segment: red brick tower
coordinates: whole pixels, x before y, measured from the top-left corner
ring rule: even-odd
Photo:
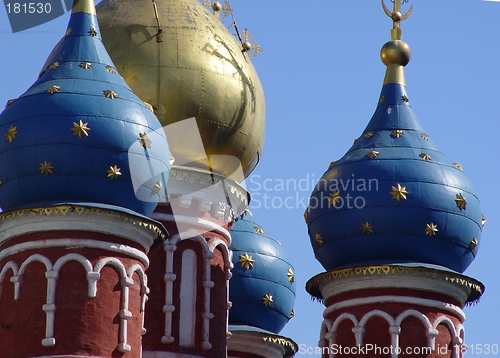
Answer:
[[[217,358],[226,356],[226,347],[228,310],[231,306],[228,293],[232,254],[228,248],[232,242],[229,227],[236,216],[246,208],[249,198],[247,191],[234,181],[221,175],[186,167],[173,167],[171,173],[167,189],[170,199],[169,205],[160,204],[151,217],[164,224],[169,230],[170,238],[153,249],[149,255],[151,265],[147,272],[151,291],[148,302],[148,312],[156,312],[146,316],[145,326],[148,331],[143,340],[143,358],[190,357],[210,357]]]
[[[142,354],[142,341],[145,304],[149,290],[145,272],[149,265],[148,251],[155,240],[163,241],[168,235],[163,226],[149,218],[161,196],[155,189],[169,170],[169,152],[166,138],[156,117],[132,91],[117,72],[101,41],[93,0],[75,1],[65,36],[52,52],[38,79],[24,94],[12,101],[0,115],[0,130],[7,140],[0,143],[1,178],[0,191],[0,205],[4,211],[0,215],[0,356],[7,358],[52,357],[107,357],[140,358]],[[148,164],[149,171],[140,171],[130,163]]]

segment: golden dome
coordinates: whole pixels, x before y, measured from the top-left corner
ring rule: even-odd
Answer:
[[[155,113],[163,126],[195,117],[208,158],[194,151],[188,140],[177,140],[169,146],[174,158],[187,158],[196,166],[208,168],[228,176],[235,170],[234,163],[240,161],[246,178],[255,167],[261,156],[264,138],[265,122],[265,102],[262,86],[248,54],[242,52],[242,44],[233,37],[220,20],[197,0],[165,0],[156,4],[148,0],[118,0],[114,1],[102,1],[97,7],[97,14],[104,43],[117,69],[136,94],[144,101],[152,105]],[[155,15],[155,5],[157,5],[158,22]]]

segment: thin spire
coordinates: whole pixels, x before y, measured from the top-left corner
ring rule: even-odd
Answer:
[[[75,14],[79,12],[82,12],[94,15],[96,15],[95,3],[94,0],[74,0],[73,3],[72,14]]]
[[[393,27],[391,30],[391,40],[384,45],[381,50],[381,57],[382,61],[387,67],[384,84],[394,83],[398,84],[405,85],[405,78],[403,68],[405,66],[409,63],[411,55],[410,47],[402,39],[402,34],[403,32],[400,26],[401,21],[406,20],[410,15],[414,6],[412,4],[410,8],[405,14],[401,14],[401,5],[409,1],[410,0],[391,0],[393,3],[393,10],[392,12],[388,9],[383,0],[381,0],[384,11],[393,21]]]

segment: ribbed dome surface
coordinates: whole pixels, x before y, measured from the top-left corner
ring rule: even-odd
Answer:
[[[405,86],[391,82],[383,86],[376,111],[365,130],[349,151],[324,174],[311,196],[307,220],[310,238],[316,257],[327,270],[347,267],[376,264],[419,263],[443,266],[462,273],[473,260],[477,252],[482,228],[482,216],[474,188],[461,169],[442,154],[424,132],[411,108]]]
[[[295,298],[295,284],[294,269],[288,260],[280,243],[272,238],[248,214],[243,218],[238,220],[231,229],[232,243],[230,248],[233,252],[233,262],[232,277],[230,281],[230,299],[232,306],[229,312],[229,324],[250,326],[263,329],[275,333],[279,333],[291,317]]]
[[[0,205],[4,211],[24,207],[49,205],[59,202],[80,202],[116,205],[147,215],[153,211],[161,194],[162,174],[168,177],[169,165],[169,151],[165,136],[157,119],[144,103],[135,95],[117,72],[102,43],[93,4],[88,12],[75,10],[71,16],[66,34],[54,49],[37,81],[21,96],[8,104],[0,117],[0,131],[7,139],[0,143]]]

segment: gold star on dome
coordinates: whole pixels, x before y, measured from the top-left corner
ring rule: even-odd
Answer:
[[[145,132],[143,134],[139,133],[139,141],[145,150],[146,149],[150,149],[151,147],[152,142]]]
[[[59,67],[60,65],[60,63],[59,62],[55,62],[53,63],[49,66],[50,71],[51,70],[53,70]]]
[[[260,234],[264,234],[264,232],[262,228],[255,226],[253,228],[256,232]]]
[[[461,171],[463,171],[462,165],[459,163],[453,163],[455,167]]]
[[[49,94],[53,94],[56,93],[60,91],[60,86],[59,86],[56,85],[52,86],[46,89],[46,92],[51,93]]]
[[[367,235],[367,236],[373,233],[373,231],[374,227],[373,227],[372,223],[365,222],[364,224],[363,222],[360,229],[362,230],[363,234]]]
[[[156,194],[162,189],[163,185],[161,180],[159,180],[155,185],[152,190],[152,195],[155,195]]]
[[[477,247],[478,243],[478,242],[477,238],[473,238],[469,245],[469,249],[472,251],[473,250]]]
[[[293,318],[295,316],[295,312],[294,309],[292,309],[290,314],[289,319]]]
[[[88,131],[91,129],[88,127],[88,123],[83,123],[82,120],[79,120],[79,123],[73,122],[73,128],[70,129],[74,132],[74,136],[78,135],[80,139],[83,136],[81,135],[88,136]]]
[[[482,220],[481,221],[482,227],[484,227],[487,220],[483,214],[482,215]]]
[[[420,134],[423,139],[427,141],[429,141],[429,137],[424,133],[422,133]]]
[[[406,103],[410,102],[409,101],[409,98],[405,95],[403,95],[401,99]]]
[[[384,95],[382,95],[379,100],[380,104],[381,103],[385,102],[386,99]]]
[[[3,184],[2,179],[0,176],[0,186]]]
[[[398,138],[402,136],[403,135],[403,131],[401,130],[396,130],[392,132],[391,135],[392,136],[396,138]]]
[[[425,233],[427,236],[431,237],[436,235],[436,232],[438,232],[437,225],[431,222],[430,224],[426,224]]]
[[[465,197],[461,194],[456,194],[456,198],[455,200],[457,207],[461,210],[465,210],[466,208],[467,203]]]
[[[69,27],[66,32],[66,36],[70,35],[72,31],[71,27],[70,29]]]
[[[294,273],[291,267],[289,269],[288,267],[287,273],[287,277],[289,282],[292,283],[294,282]]]
[[[367,132],[366,135],[365,133],[363,137],[366,139],[367,139],[373,136],[374,134],[374,132],[372,131]]]
[[[424,160],[428,161],[432,159],[431,158],[428,154],[424,153],[420,153],[419,156],[421,158]]]
[[[6,141],[8,141],[10,143],[15,139],[17,134],[18,134],[17,127],[18,126],[15,126],[11,125],[9,129],[7,131],[5,135]]]
[[[308,209],[310,208],[306,208],[303,215],[304,217],[305,222],[307,225],[308,215]]]
[[[95,29],[93,28],[92,27],[89,31],[89,34],[94,37],[97,36],[97,33]]]
[[[242,265],[240,266],[243,267],[247,270],[254,267],[253,266],[254,262],[255,264],[255,260],[252,259],[252,256],[245,253],[244,255],[240,255],[239,258],[238,262]]]
[[[11,99],[9,100],[8,100],[5,107],[7,107],[11,105],[15,102],[15,99]]]
[[[357,138],[355,138],[353,142],[353,146],[359,139],[359,137]]]
[[[273,296],[270,294],[265,294],[263,298],[263,304],[268,307],[269,306],[270,306],[272,302],[273,304]]]
[[[82,62],[80,65],[80,67],[87,70],[91,68],[92,66],[92,64],[88,62]]]
[[[335,190],[335,191],[329,194],[329,204],[332,206],[334,206],[340,202],[341,198],[340,192],[339,190]]]
[[[323,245],[323,239],[321,235],[322,234],[316,233],[315,238],[316,241],[319,245]]]
[[[106,69],[109,73],[114,74],[116,73],[115,69],[112,67],[108,65],[106,65]]]
[[[107,98],[114,99],[118,97],[117,93],[113,92],[115,91],[108,90],[104,90],[103,93]]]
[[[107,170],[108,175],[106,176],[112,180],[117,178],[123,174],[119,171],[122,170],[116,166],[118,165],[116,165],[108,167],[111,169]]]
[[[49,174],[53,174],[52,169],[54,169],[54,168],[51,163],[51,162],[44,161],[44,163],[40,163],[40,165],[39,170],[40,170],[42,175],[44,175],[44,173],[47,177]]]
[[[379,152],[377,151],[370,151],[372,152],[368,152],[366,155],[366,157],[371,158],[371,159],[376,158],[379,154]]]
[[[406,190],[406,186],[402,186],[398,183],[396,187],[395,186],[391,186],[392,190],[393,191],[389,192],[392,196],[392,199],[397,199],[395,200],[400,201],[402,199],[406,200],[407,199],[406,195],[410,193],[407,191]]]

